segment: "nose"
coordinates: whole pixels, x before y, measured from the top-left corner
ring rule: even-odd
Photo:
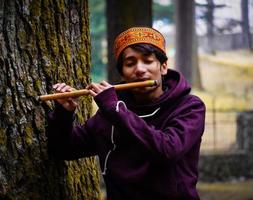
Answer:
[[[138,61],[136,65],[136,73],[137,75],[141,75],[145,73],[146,72],[146,68],[144,63],[140,61]]]

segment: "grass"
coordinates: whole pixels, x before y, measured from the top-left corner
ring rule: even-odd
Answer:
[[[201,199],[202,200],[249,200],[253,200],[253,190],[252,192],[253,184],[253,180],[249,180],[247,181],[232,182],[220,183],[199,183],[197,186]]]
[[[218,52],[217,51],[215,55],[211,55],[203,54],[200,56],[200,60],[207,60],[214,63],[231,68],[231,67],[238,68],[245,70],[245,69],[252,73],[253,73],[253,53],[249,51],[243,50],[239,50],[235,51]]]
[[[253,108],[253,53],[245,50],[237,50],[239,51],[218,52],[214,55],[205,55],[207,54],[200,55],[200,69],[202,84],[204,88],[204,92],[202,91],[193,91],[199,96],[206,102],[207,107],[211,109],[215,108],[221,110],[239,110],[239,111]]]
[[[222,111],[230,111],[234,110],[238,111],[242,111],[249,108],[251,106],[247,100],[247,99],[235,96],[231,94],[222,93],[216,94],[212,92],[205,91],[193,90],[193,94],[197,95],[198,96],[204,101],[206,105],[208,110],[211,110],[216,109]]]

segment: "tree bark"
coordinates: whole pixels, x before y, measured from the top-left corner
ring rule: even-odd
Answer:
[[[181,0],[177,0],[175,5],[176,33],[176,49],[175,66],[179,71],[183,73],[187,80],[195,87],[200,89],[202,88],[198,63],[197,46],[197,42],[195,28],[195,11],[194,0],[186,0],[188,1]]]
[[[40,104],[35,97],[52,91],[52,84],[59,82],[65,82],[77,88],[82,88],[90,82],[90,46],[88,12],[87,0],[75,0],[71,1],[57,0],[35,0],[31,1],[19,0],[0,0],[0,112],[0,199],[16,200],[41,199],[55,200],[66,199],[70,200],[91,199],[99,199],[99,177],[96,163],[94,158],[82,159],[75,161],[58,161],[50,157],[47,152],[46,119],[46,114],[54,106],[49,102]],[[91,112],[91,97],[84,97],[80,102],[77,121],[82,122],[88,118]]]
[[[152,27],[152,0],[118,0],[120,1],[112,0],[107,0],[106,5],[107,26],[108,56],[108,79],[110,83],[116,83],[120,81],[120,77],[117,71],[116,66],[116,62],[114,58],[113,51],[113,43],[115,38],[118,34],[124,30],[133,26],[145,26]]]

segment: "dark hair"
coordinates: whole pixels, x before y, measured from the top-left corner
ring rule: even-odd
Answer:
[[[165,53],[156,47],[150,44],[135,44],[128,46],[136,51],[140,52],[144,55],[151,55],[153,52],[154,54],[161,64],[162,64],[168,60],[168,59]],[[119,73],[122,75],[123,59],[123,55],[122,51],[118,58],[116,66]]]

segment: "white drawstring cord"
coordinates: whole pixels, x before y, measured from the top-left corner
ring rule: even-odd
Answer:
[[[116,107],[116,111],[119,112],[119,106],[121,102],[123,104],[125,108],[127,108],[126,104],[122,101],[118,101]]]
[[[114,127],[112,124],[111,133],[111,141],[113,145],[113,148],[110,150],[108,152],[105,159],[104,168],[102,174],[102,175],[106,175],[107,165],[107,163],[109,156],[113,150],[114,151],[116,148],[116,144],[114,142],[114,137],[113,139],[114,131]]]
[[[113,144],[113,148],[110,150],[108,152],[105,159],[104,168],[102,172],[102,175],[106,175],[107,165],[108,160],[110,155],[112,152],[113,151],[116,149],[116,145],[114,141],[114,125],[112,125],[111,132],[111,143]],[[119,106],[121,102],[125,107],[126,108],[127,108],[125,103],[122,101],[118,101],[116,107],[116,112],[119,112]]]
[[[152,116],[156,114],[160,109],[160,107],[156,109],[153,113],[145,115],[141,115],[138,117],[143,118],[144,118]]]
[[[113,148],[109,150],[107,154],[105,159],[104,166],[102,173],[102,175],[106,175],[107,165],[108,160],[111,153],[116,149],[116,145],[114,141],[114,125],[112,125],[111,132],[111,143],[113,144]],[[160,107],[158,108],[152,113],[147,115],[143,115],[139,116],[139,117],[143,118],[152,116],[156,114],[160,109]],[[116,107],[116,112],[119,112],[119,105],[122,103],[123,104],[125,108],[127,108],[126,104],[122,101],[118,101]]]

